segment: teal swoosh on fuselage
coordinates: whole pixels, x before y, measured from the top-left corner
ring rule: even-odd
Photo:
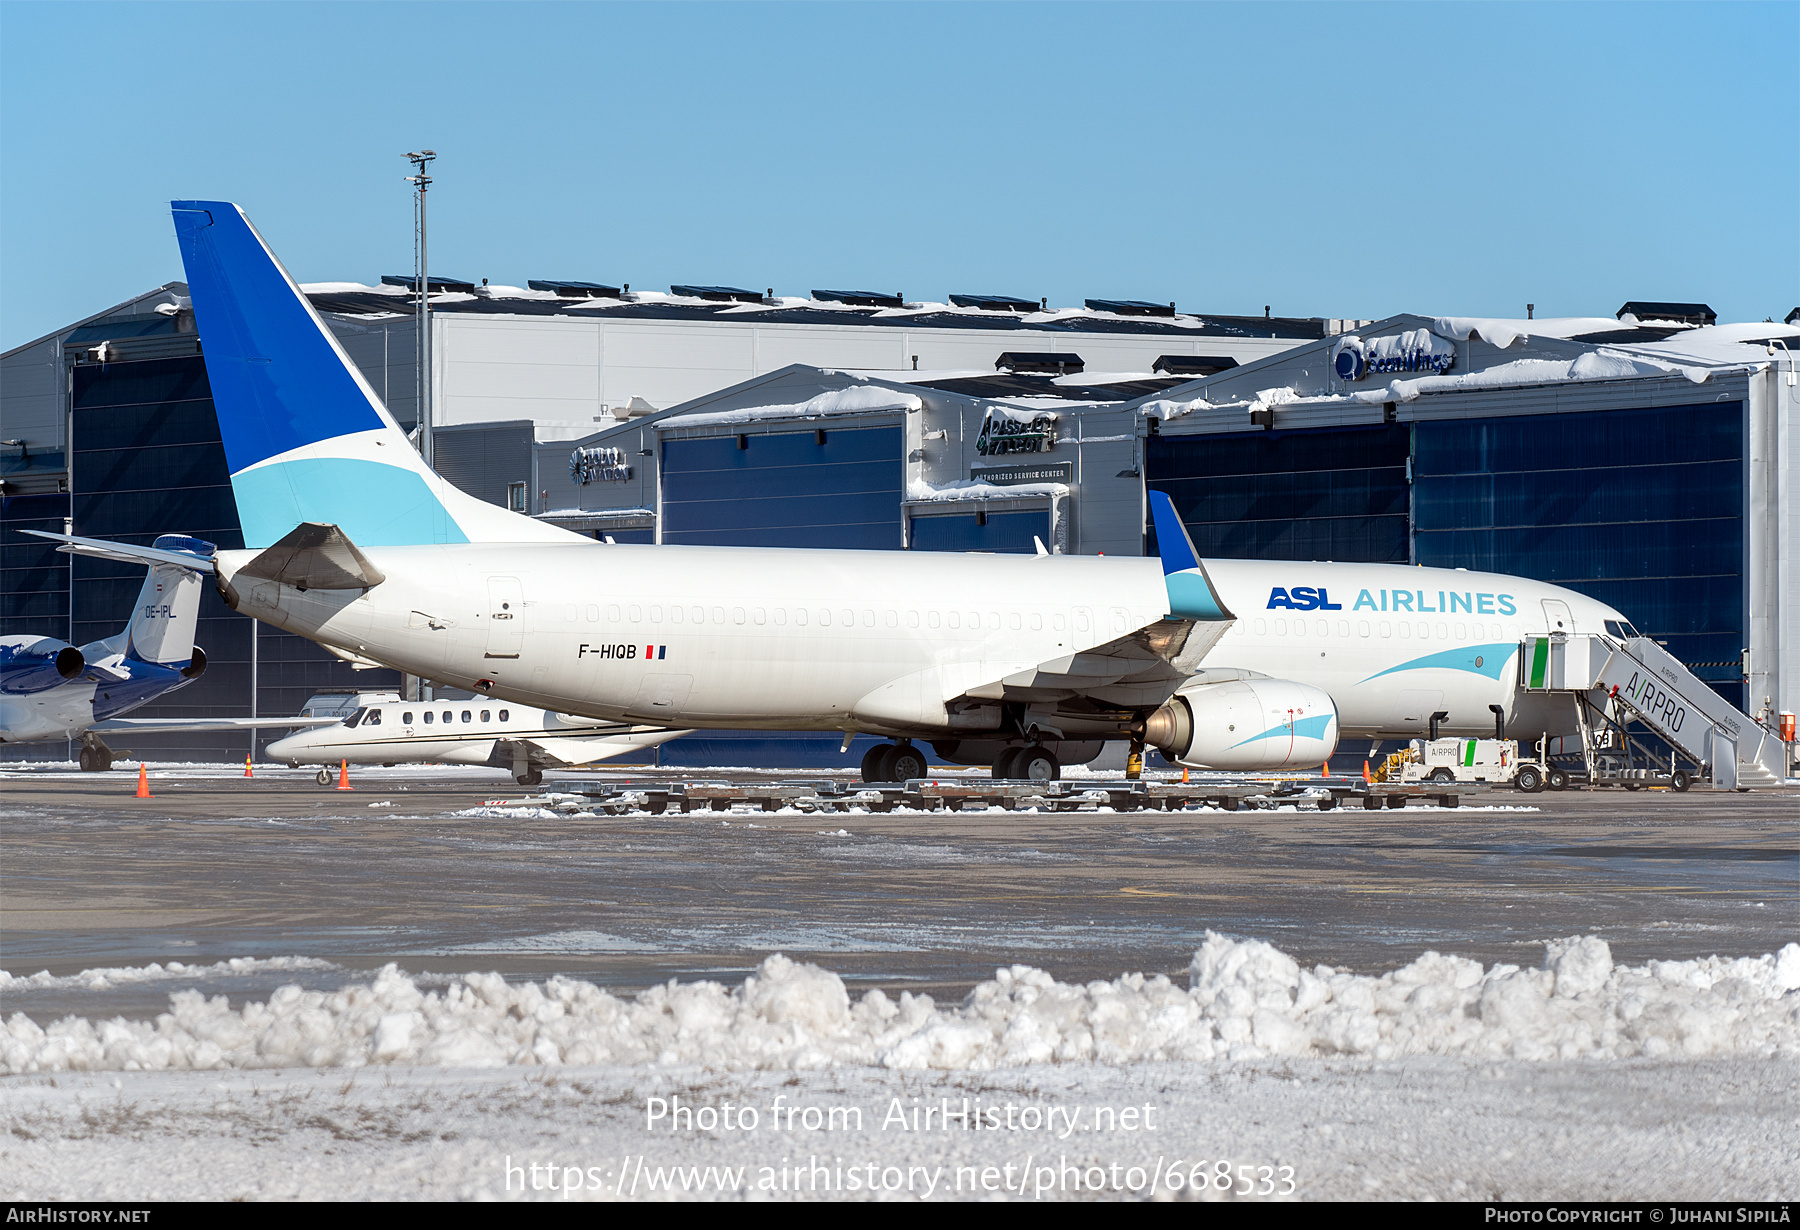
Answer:
[[[1284,722],[1239,742],[1233,747],[1241,747],[1248,743],[1273,738],[1291,737],[1324,739],[1333,718],[1329,715],[1321,715],[1301,719],[1291,724]]]
[[[1377,678],[1398,672],[1422,669],[1446,669],[1478,674],[1497,680],[1518,649],[1518,645],[1513,643],[1499,643],[1461,647],[1432,654],[1411,660],[1372,674],[1361,681],[1365,683]]]

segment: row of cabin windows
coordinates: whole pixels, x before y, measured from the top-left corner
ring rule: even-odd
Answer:
[[[344,721],[347,727],[382,725],[382,711],[377,708],[365,708],[359,710]],[[456,710],[446,709],[441,713],[441,723],[450,724],[456,720]],[[399,722],[404,725],[414,725],[415,711],[402,711]],[[461,710],[461,722],[466,723],[475,723],[474,710]],[[434,724],[435,711],[426,710],[421,712],[423,724]],[[492,721],[491,710],[484,709],[479,711],[479,722],[486,723]],[[499,721],[504,722],[510,721],[510,709],[499,709],[498,714]]]
[[[1047,617],[1039,611],[1030,613],[971,610],[897,610],[805,608],[722,607],[649,605],[649,623],[734,625],[819,626],[907,628],[993,630],[1001,629],[1043,631]],[[1071,613],[1054,613],[1047,618],[1050,630],[1088,632],[1097,622],[1088,608],[1077,608]],[[604,608],[607,622],[644,623],[645,607],[613,604]],[[564,604],[564,622],[577,622],[581,613],[591,623],[601,622],[601,606],[589,603],[582,612],[575,604]],[[1116,607],[1111,616],[1115,631],[1129,631],[1128,612]]]
[[[1522,625],[1495,623],[1380,621],[1359,620],[1355,622],[1354,637],[1365,639],[1371,637],[1427,640],[1431,639],[1484,642],[1519,642],[1528,634]],[[1351,620],[1257,618],[1236,621],[1231,632],[1241,637],[1252,626],[1256,635],[1311,639],[1352,638]]]

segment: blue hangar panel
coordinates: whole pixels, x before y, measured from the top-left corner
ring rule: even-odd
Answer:
[[[817,430],[665,440],[662,446],[662,541],[666,544],[851,549],[899,549],[901,545],[900,508],[902,473],[900,426]]]
[[[1548,581],[1588,594],[1624,612],[1642,632],[1667,641],[1669,649],[1733,704],[1742,704],[1738,658],[1745,642],[1743,498],[1744,419],[1742,402],[1677,407],[1470,420],[1424,421],[1415,424],[1415,551],[1418,564],[1497,571]]]
[[[1048,511],[1021,511],[988,514],[983,518],[971,512],[952,515],[913,515],[910,524],[912,549],[928,551],[980,551],[1000,553],[1033,554],[1036,550],[1034,538],[1049,540]]]
[[[1146,486],[1168,494],[1202,557],[1408,563],[1408,487],[1405,473],[1410,443],[1407,424],[1178,436],[1154,435],[1145,439]],[[1154,528],[1149,527],[1149,552],[1155,554]]]

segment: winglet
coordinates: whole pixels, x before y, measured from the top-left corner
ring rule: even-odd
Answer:
[[[1148,494],[1157,538],[1159,556],[1163,564],[1172,617],[1209,622],[1234,620],[1235,616],[1226,608],[1209,578],[1185,529],[1168,496],[1160,491],[1150,490]]]

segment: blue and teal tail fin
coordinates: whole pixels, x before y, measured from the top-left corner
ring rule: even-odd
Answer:
[[[304,522],[334,523],[359,546],[565,539],[568,533],[466,496],[429,469],[242,210],[230,202],[178,201],[171,204],[246,546],[267,547]]]
[[[1171,617],[1210,622],[1233,620],[1235,616],[1227,609],[1212,583],[1169,497],[1160,491],[1150,490],[1148,494],[1160,557],[1164,570]]]

